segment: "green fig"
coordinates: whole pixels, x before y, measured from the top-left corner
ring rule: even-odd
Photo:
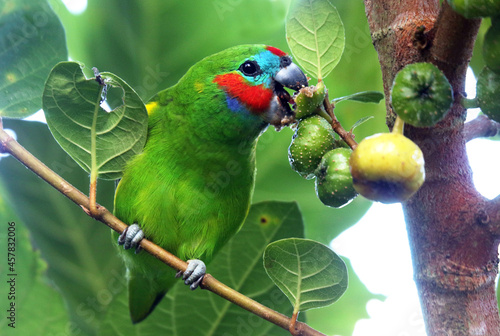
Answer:
[[[349,148],[337,148],[332,150],[331,150],[324,155],[316,171],[316,192],[318,197],[322,203],[328,206],[338,208],[348,204],[356,197],[358,193],[354,188],[349,166],[349,159],[352,152]]]
[[[315,115],[300,121],[292,140],[289,150],[289,160],[292,167],[295,171],[305,178],[309,179],[314,177],[314,172],[317,168],[324,154],[328,151],[334,148],[334,133],[329,123],[324,118]]]
[[[500,75],[491,70],[489,67],[485,67],[481,72],[478,77],[477,81],[476,88],[477,99],[482,112],[488,116],[491,119],[495,121],[500,122]]]
[[[425,178],[424,158],[420,148],[413,142],[402,134],[394,133],[386,133],[382,134],[376,134],[361,141],[352,154],[350,160],[350,170],[353,178],[354,188],[362,195],[368,199],[385,203],[390,203],[401,202],[412,196],[420,187],[423,183]]]
[[[494,21],[486,33],[484,38],[483,47],[483,58],[486,64],[489,68],[497,73],[500,73],[500,22]]]
[[[430,63],[414,63],[408,65],[396,74],[391,93],[391,103],[394,110],[403,121],[417,127],[429,127],[434,125],[438,122],[443,119],[451,106],[453,101],[453,95],[451,86],[445,76],[437,67]]]
[[[310,116],[315,113],[316,109],[320,108],[321,105],[326,95],[326,88],[323,81],[321,81],[315,86],[310,86],[301,88],[298,93],[294,98],[296,106],[295,107],[295,119],[298,120],[306,118]]]

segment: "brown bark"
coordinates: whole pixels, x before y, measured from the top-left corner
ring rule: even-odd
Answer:
[[[383,76],[389,127],[395,118],[390,103],[390,89],[396,73],[407,64],[417,62],[431,62],[440,68],[453,86],[455,101],[447,117],[433,128],[421,128],[405,127],[405,134],[421,147],[426,163],[426,181],[420,190],[408,201],[403,204],[411,247],[415,280],[418,288],[428,335],[500,335],[500,323],[494,283],[498,266],[499,223],[500,219],[498,201],[491,202],[484,198],[475,190],[465,148],[464,123],[466,110],[459,103],[465,87],[465,75],[481,20],[468,20],[455,13],[444,0],[441,6],[437,0],[365,0],[366,12],[374,45],[378,53]]]

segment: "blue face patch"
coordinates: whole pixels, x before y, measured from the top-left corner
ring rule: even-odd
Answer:
[[[245,78],[256,85],[264,84],[264,86],[269,87],[271,83],[271,79],[280,69],[280,58],[268,50],[266,50],[256,55],[247,59],[249,60],[253,60],[257,62],[259,66],[263,73],[255,77],[242,75]]]
[[[234,112],[238,112],[245,108],[239,103],[239,102],[237,99],[232,97],[227,94],[226,95],[226,99],[227,105],[230,110]]]

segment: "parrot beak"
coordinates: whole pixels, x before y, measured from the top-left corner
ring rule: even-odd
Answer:
[[[297,91],[304,87],[308,86],[308,82],[306,76],[298,66],[292,62],[290,56],[283,56],[281,60],[281,69],[276,74],[273,79],[273,90],[275,94],[275,98],[272,103],[272,106],[269,117],[269,123],[275,126],[278,131],[282,126],[286,126],[294,121],[294,114],[289,105],[295,103],[289,93],[284,88],[288,88]]]
[[[308,82],[306,76],[298,66],[291,62],[288,66],[281,68],[275,76],[274,80],[283,86],[297,91],[304,87],[308,86]]]

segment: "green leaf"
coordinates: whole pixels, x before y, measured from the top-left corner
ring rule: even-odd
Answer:
[[[347,266],[349,274],[348,273],[349,284],[348,289],[338,302],[322,309],[314,309],[307,311],[307,323],[316,329],[321,330],[324,334],[331,335],[353,335],[354,326],[359,319],[366,319],[370,318],[366,310],[366,305],[368,301],[375,299],[384,301],[385,297],[381,295],[375,295],[368,291],[366,287],[360,280],[353,268],[348,258],[343,258]]]
[[[96,167],[100,178],[107,179],[116,179],[120,177],[123,169],[128,160],[143,149],[146,139],[148,115],[145,107],[139,96],[125,82],[115,75],[110,73],[101,73],[102,78],[108,87],[108,96],[113,96],[115,101],[108,97],[107,101],[111,107],[117,107],[108,113],[100,105],[102,86],[94,79],[86,79],[82,71],[81,64],[74,62],[61,62],[52,70],[46,83],[43,98],[44,110],[48,125],[54,137],[65,151],[86,171],[90,173],[92,166],[92,155],[95,155]],[[95,133],[95,147],[91,144],[94,140]]]
[[[210,292],[201,290],[192,291],[180,281],[146,320],[135,326],[130,321],[126,294],[118,295],[107,313],[105,322],[100,330],[100,334],[109,336],[118,335],[157,335],[160,329],[164,335],[248,335],[256,336],[275,335],[289,336],[289,332],[267,322]],[[267,244],[275,240],[290,237],[303,237],[303,224],[301,214],[296,203],[274,202],[264,202],[253,205],[243,227],[216,256],[208,266],[207,272],[230,287],[271,308],[285,314],[291,315],[292,311],[287,299],[268,277],[262,264],[262,255]]]
[[[332,304],[340,298],[347,288],[348,282],[348,274],[346,266],[342,259],[328,247],[320,243],[311,240],[295,238],[280,240],[268,245],[264,254],[264,266],[269,276],[275,283],[287,296],[296,310],[301,311],[313,308],[323,307]]]
[[[0,2],[0,117],[24,118],[38,111],[42,106],[42,94],[45,80],[51,69],[56,63],[67,59],[67,51],[64,30],[58,18],[45,0],[5,0]]]
[[[0,308],[4,316],[0,321],[0,335],[49,335],[64,334],[69,323],[68,315],[61,294],[47,283],[45,276],[47,265],[45,261],[40,258],[40,251],[34,250],[31,244],[31,239],[25,226],[14,213],[13,209],[6,198],[7,192],[0,179],[0,212],[2,223],[2,230],[0,230],[0,258],[4,263],[1,269],[2,280],[0,284],[0,291],[5,294],[0,303]]]
[[[352,126],[350,131],[352,132],[355,128],[361,125],[371,119],[375,117],[372,116],[366,116],[362,118],[357,121],[356,122],[353,126]]]
[[[345,44],[344,27],[341,19],[335,7],[327,0],[297,0],[295,6],[291,8],[286,21],[286,33],[287,41],[294,57],[304,69],[307,72],[314,77],[320,79],[324,78],[333,70],[340,60],[343,52]]]
[[[360,92],[346,96],[333,99],[333,103],[335,104],[339,102],[349,100],[366,103],[379,103],[383,98],[384,100],[384,95],[382,92],[374,91],[363,91],[365,92]]]
[[[78,334],[92,336],[112,297],[126,292],[123,265],[116,253],[109,228],[91,218],[76,205],[12,157],[8,157],[0,159],[0,180],[6,184],[8,194],[3,194],[0,190],[0,195],[8,200],[31,233],[30,239],[41,253],[42,257],[49,265],[47,275],[64,297],[65,304],[71,317],[71,328]],[[61,148],[56,142],[45,124],[20,120],[4,120],[4,127],[15,131],[19,143],[42,161],[51,169],[62,176],[72,185],[82,191],[88,190],[88,175]],[[109,209],[113,208],[114,181],[100,181],[97,198],[99,203]],[[41,333],[45,335],[62,335],[67,333]],[[45,320],[50,317],[44,314],[41,319]],[[22,304],[21,310],[29,309]],[[0,209],[0,219],[4,218]]]

